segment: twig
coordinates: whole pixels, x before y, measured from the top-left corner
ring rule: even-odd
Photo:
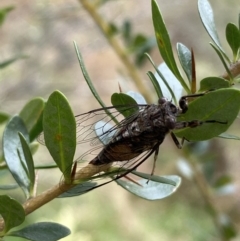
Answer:
[[[147,86],[143,85],[143,82],[141,77],[136,67],[131,61],[126,52],[124,48],[122,48],[119,42],[111,33],[111,29],[109,24],[105,21],[103,19],[98,13],[96,9],[95,5],[92,5],[89,0],[79,0],[79,1],[95,22],[114,50],[127,70],[129,75],[132,79],[139,90],[141,94],[143,94],[146,99],[148,103],[152,103],[153,99],[151,93],[148,89]]]
[[[23,207],[25,211],[25,215],[27,215],[31,213],[42,206],[54,199],[58,197],[62,193],[66,192],[75,186],[77,185],[75,184],[67,184],[64,182],[62,182],[57,185],[54,186],[48,190],[40,194],[39,195],[28,200],[23,204]],[[76,173],[74,179],[77,179],[76,180],[89,178],[98,173],[101,172],[107,171],[107,169],[111,166],[111,162],[110,164],[107,164],[99,166],[95,166],[91,164],[89,164],[85,167],[84,167]],[[0,218],[0,233],[4,228],[4,220]]]
[[[232,65],[231,65],[229,69],[233,77],[238,77],[236,76],[240,75],[240,63],[239,61],[237,62]],[[220,77],[227,79],[229,79],[229,76],[227,72],[226,72]]]

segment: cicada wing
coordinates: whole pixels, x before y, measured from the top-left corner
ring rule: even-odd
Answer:
[[[79,171],[77,171],[75,176],[78,177],[73,181],[76,183],[80,182],[73,188],[67,192],[60,196],[63,197],[69,197],[74,196],[81,195],[88,192],[92,190],[100,187],[116,180],[124,177],[130,173],[143,163],[155,150],[154,148],[144,152],[137,157],[133,159],[122,162],[116,162],[112,163],[104,170],[103,166],[100,167],[96,166],[92,167],[96,170],[93,171],[89,169],[93,168],[89,166],[81,167]],[[96,173],[93,176],[92,173]]]
[[[129,110],[136,109],[136,105],[130,106],[125,105],[123,106],[115,106],[104,108],[98,109],[76,116],[77,130],[77,141],[79,144],[83,143],[88,142],[92,145],[98,143],[97,139],[107,145],[106,136],[108,140],[109,139],[114,136],[117,131],[134,120],[138,116],[139,112],[143,110],[147,105],[138,106],[138,111],[134,112],[135,113],[125,119],[119,111],[123,110],[125,111]],[[106,114],[106,110],[107,110],[110,115]]]
[[[108,136],[112,137],[116,132],[120,128],[121,128],[128,123],[132,121],[136,118],[137,112],[131,116],[125,119],[119,111],[122,110],[126,111],[129,110],[136,109],[136,105],[124,105],[120,106],[114,106],[103,108],[96,109],[79,115],[75,116],[77,129],[77,144],[88,143],[91,145],[96,145],[100,143],[104,139]],[[44,135],[42,132],[37,139],[39,143],[45,145]],[[148,105],[137,105],[139,111],[142,111]],[[103,125],[99,125],[98,123],[104,123]],[[109,113],[107,115],[106,111]],[[97,124],[97,129],[96,127]],[[97,137],[96,135],[97,132]]]
[[[136,106],[126,106],[118,107],[117,111],[115,107],[107,107],[108,112],[110,112],[114,119],[119,121],[117,123],[113,121],[113,118],[106,114],[106,109],[104,108],[98,109],[76,116],[77,132],[77,142],[84,146],[84,152],[74,162],[77,168],[76,173],[80,172],[81,170],[85,177],[80,177],[73,172],[73,182],[77,184],[79,181],[78,187],[80,188],[73,189],[75,194],[65,194],[68,196],[79,195],[106,184],[126,175],[133,170],[148,158],[152,154],[153,150],[144,151],[137,157],[130,160],[112,163],[111,168],[107,170],[96,169],[94,173],[89,172],[86,168],[91,160],[96,157],[104,146],[108,144],[111,139],[115,136],[117,132],[127,125],[135,120],[140,112],[144,110],[149,105],[138,105],[138,111],[126,118],[123,118],[119,111],[122,107],[124,111],[132,108],[136,109]],[[39,143],[45,144],[43,134],[41,134],[38,139]],[[140,150],[132,150],[139,154]],[[95,168],[99,168],[96,165]]]

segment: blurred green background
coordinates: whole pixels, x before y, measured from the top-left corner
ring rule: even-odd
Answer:
[[[104,37],[88,14],[77,0],[27,1],[1,0],[0,7],[15,6],[0,29],[1,42],[0,51],[0,62],[17,55],[23,55],[27,57],[14,63],[0,72],[0,86],[1,110],[11,114],[18,113],[28,100],[37,96],[48,98],[52,91],[58,89],[66,95],[76,115],[99,107],[83,78],[73,46],[73,41],[77,42],[84,59],[87,68],[96,88],[106,104],[110,105],[110,97],[112,93],[119,91],[118,84],[122,87],[123,92],[138,89],[127,75],[122,64]],[[184,177],[181,187],[175,194],[166,199],[153,202],[143,200],[134,196],[112,183],[80,197],[55,200],[28,216],[26,222],[30,223],[34,221],[49,221],[58,222],[70,228],[73,234],[62,240],[103,241],[113,240],[184,241],[214,241],[218,239],[214,225],[204,206],[204,201],[201,196],[193,181]],[[223,74],[224,69],[217,56],[208,43],[210,40],[201,23],[197,9],[197,1],[187,0],[181,1],[175,0],[169,1],[157,0],[169,31],[173,46],[180,42],[193,49],[195,53],[198,80],[206,76]],[[214,202],[219,209],[230,216],[236,229],[240,231],[240,211],[239,142],[216,139],[206,144],[211,146],[211,153],[216,156],[216,162],[211,163],[211,175],[229,174],[232,178],[231,191],[221,194],[214,194]],[[151,2],[144,0],[133,1],[120,0],[107,2],[99,8],[99,12],[106,20],[114,22],[118,27],[127,19],[132,23],[134,32],[140,32],[148,36],[154,35],[151,17]],[[224,37],[225,27],[228,22],[237,23],[240,8],[238,0],[210,1],[214,10],[216,23],[223,47],[230,53]],[[167,175],[176,174],[182,176],[178,166],[182,151],[177,149],[171,139],[167,138],[161,147],[158,163],[155,173],[161,175]],[[39,193],[60,182],[61,175],[57,170],[38,171]],[[44,146],[40,146],[39,150],[35,156],[36,163],[47,163],[52,161]],[[140,69],[143,83],[152,87],[145,73],[153,67],[147,62]],[[157,47],[150,53],[156,64],[162,63]],[[23,202],[23,196],[20,190],[6,193]],[[140,170],[150,173],[152,166],[152,157]],[[230,132],[236,134],[239,121],[231,128]],[[153,90],[153,97],[157,102],[157,97]],[[201,162],[207,162],[208,157]],[[233,240],[240,240],[239,236]]]

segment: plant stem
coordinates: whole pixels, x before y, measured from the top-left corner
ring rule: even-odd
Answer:
[[[236,76],[240,75],[240,61],[237,62],[231,65],[229,69],[233,77],[238,77]],[[227,72],[226,72],[220,77],[227,79],[229,79],[229,76]]]
[[[64,182],[62,182],[42,193],[37,196],[27,200],[23,205],[23,207],[25,211],[25,215],[27,215],[31,213],[42,206],[54,199],[58,197],[61,194],[68,191],[72,188],[78,184],[67,184]],[[87,179],[96,174],[100,172],[104,172],[108,170],[111,165],[111,162],[110,164],[100,165],[102,166],[97,166],[90,164],[84,167],[75,174],[74,179],[75,180],[84,179],[82,180]],[[0,233],[4,228],[4,220],[0,218]]]
[[[113,49],[116,53],[127,70],[129,75],[132,79],[142,95],[147,99],[145,100],[149,103],[153,103],[153,99],[151,93],[143,83],[142,79],[135,65],[132,63],[125,50],[121,45],[119,41],[111,34],[111,29],[109,24],[105,21],[103,19],[98,13],[96,9],[95,5],[92,5],[89,0],[79,0],[79,1],[95,22],[112,47]]]

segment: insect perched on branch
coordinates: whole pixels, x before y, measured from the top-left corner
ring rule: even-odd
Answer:
[[[206,123],[213,123],[226,124],[226,122],[215,120],[204,120],[178,121],[177,117],[187,112],[188,108],[188,103],[187,99],[190,97],[198,97],[204,95],[204,93],[184,96],[180,99],[178,107],[164,97],[159,99],[158,104],[144,105],[133,105],[115,106],[98,109],[76,116],[77,128],[77,138],[78,144],[86,144],[88,150],[77,159],[72,170],[72,183],[79,182],[83,186],[81,193],[84,193],[122,177],[135,170],[140,165],[150,156],[154,153],[154,162],[153,173],[159,150],[160,145],[164,140],[166,135],[170,133],[173,140],[178,148],[182,146],[179,142],[173,131],[188,127],[194,128]],[[90,162],[79,170],[77,170],[78,164],[89,159]],[[117,120],[126,112],[133,113],[128,117],[118,122]],[[100,184],[95,181],[109,176],[111,180]],[[114,118],[115,124],[111,124]],[[91,147],[89,150],[89,144]],[[111,118],[109,117],[110,112]]]

